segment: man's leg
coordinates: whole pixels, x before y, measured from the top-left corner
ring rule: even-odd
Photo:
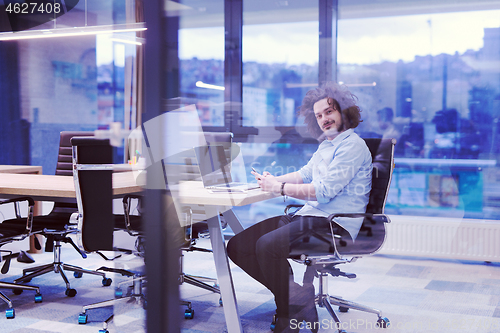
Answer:
[[[294,282],[288,259],[290,252],[290,241],[305,236],[308,229],[311,228],[315,229],[328,227],[328,221],[324,218],[295,216],[289,223],[265,234],[260,237],[256,244],[256,253],[258,261],[261,267],[261,271],[268,284],[268,288],[272,291],[275,296],[278,317],[286,317],[298,319],[303,319],[307,321],[317,321],[317,314],[314,301],[314,288],[311,283],[306,283],[303,287]],[[324,243],[325,251],[328,251],[329,245]]]
[[[281,222],[280,224],[281,216],[277,216],[260,222],[248,228],[232,237],[227,244],[227,251],[231,260],[248,274],[267,288],[270,289],[270,286],[261,270],[261,266],[259,265],[256,253],[256,244],[260,237],[276,229],[281,225],[285,225]]]

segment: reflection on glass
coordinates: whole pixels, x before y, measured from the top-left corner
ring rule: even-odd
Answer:
[[[223,105],[224,99],[224,26],[219,27],[187,28],[179,30],[180,85],[182,97],[190,98],[195,103],[199,113],[201,122],[203,126],[224,126],[224,109]]]
[[[297,122],[296,112],[306,91],[317,84],[318,76],[318,21],[311,22],[276,23],[268,24],[244,25],[243,30],[243,126],[281,126],[294,127]]]
[[[359,98],[364,120],[357,130],[362,137],[393,137],[399,139],[396,148],[396,167],[388,206],[394,213],[425,215],[445,215],[455,212],[467,217],[500,218],[500,208],[495,203],[498,197],[494,190],[499,185],[497,160],[500,152],[497,145],[500,113],[500,74],[493,64],[500,60],[500,31],[499,10],[360,18],[340,20],[338,24],[338,79],[349,87]],[[341,18],[343,8],[339,8]]]

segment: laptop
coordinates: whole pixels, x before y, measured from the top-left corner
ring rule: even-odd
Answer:
[[[224,147],[220,145],[208,145],[194,148],[203,184],[205,188],[213,192],[243,192],[254,189],[258,189],[259,187],[257,183],[251,183],[233,182],[232,179],[230,169],[230,162],[227,158],[224,151]]]

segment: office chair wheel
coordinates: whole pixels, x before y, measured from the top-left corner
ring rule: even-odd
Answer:
[[[34,299],[35,303],[41,303],[43,299],[42,298],[42,294],[36,293],[38,294],[36,294]]]
[[[15,312],[14,308],[11,308],[6,310],[6,317],[7,319],[11,319],[15,318]]]
[[[339,306],[339,311],[343,313],[347,313],[349,309],[350,308],[346,307]]]
[[[277,315],[275,314],[273,315],[272,324],[271,322],[270,327],[271,331],[274,331],[276,327],[277,317]]]
[[[112,279],[110,278],[103,278],[102,283],[103,286],[110,286],[112,282]]]
[[[78,323],[81,324],[86,324],[88,319],[88,315],[85,313],[81,313],[80,315],[79,313],[78,319]]]
[[[13,293],[16,295],[18,295],[22,294],[23,290],[21,289],[13,289]]]
[[[186,309],[184,315],[185,319],[193,319],[194,317],[194,309]]]
[[[66,295],[66,296],[70,297],[74,297],[77,293],[78,292],[74,289],[66,289],[65,293]]]
[[[383,318],[379,318],[377,321],[377,323],[378,327],[382,328],[386,328],[390,326],[390,322],[388,318],[384,317]]]
[[[121,288],[116,288],[115,293],[115,298],[121,298],[123,296],[123,292]]]
[[[75,278],[80,278],[84,275],[82,274],[84,273],[75,271],[73,274]]]

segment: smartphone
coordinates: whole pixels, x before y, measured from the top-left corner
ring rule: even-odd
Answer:
[[[254,171],[252,172],[254,172],[258,174],[260,176],[259,172],[253,167],[250,168]],[[257,178],[260,179],[260,178],[261,177]]]

